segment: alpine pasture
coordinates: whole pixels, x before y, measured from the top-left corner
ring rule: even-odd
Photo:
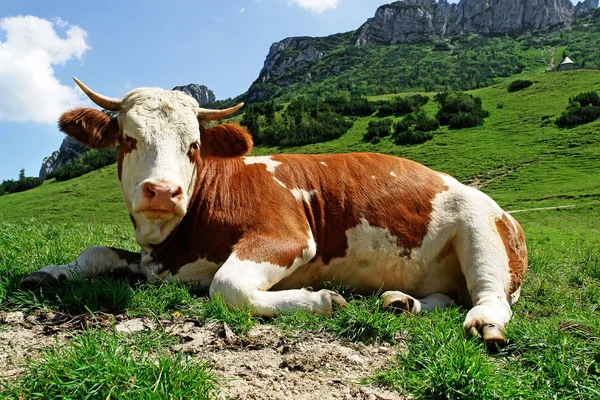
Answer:
[[[480,127],[454,130],[441,128],[432,139],[420,145],[397,146],[386,137],[374,145],[361,140],[372,117],[359,118],[343,137],[329,142],[291,148],[257,147],[254,156],[281,152],[314,153],[373,151],[409,158],[480,188],[516,217],[525,230],[530,257],[529,268],[519,302],[513,307],[514,315],[507,328],[508,346],[492,354],[477,340],[465,340],[461,328],[466,310],[453,308],[417,316],[384,313],[376,297],[360,298],[344,292],[351,305],[328,318],[298,313],[267,319],[252,318],[246,310],[228,311],[219,299],[211,302],[193,286],[166,282],[159,285],[133,284],[125,281],[101,279],[37,291],[19,290],[20,281],[27,274],[46,265],[69,263],[87,246],[102,245],[137,250],[133,232],[120,192],[115,164],[67,182],[48,181],[33,190],[0,197],[0,334],[8,334],[18,326],[39,324],[42,316],[79,322],[65,332],[45,332],[62,338],[33,348],[13,361],[0,360],[0,368],[10,365],[15,372],[9,376],[0,372],[0,398],[210,398],[237,382],[224,380],[217,364],[206,355],[183,351],[184,336],[172,334],[177,325],[192,321],[200,327],[222,323],[225,337],[235,337],[239,354],[256,351],[256,337],[250,334],[254,329],[275,329],[285,337],[325,336],[345,347],[362,344],[394,349],[394,357],[359,376],[357,384],[417,398],[547,398],[600,399],[600,121],[561,130],[553,122],[566,108],[569,98],[586,91],[600,91],[600,71],[578,70],[564,73],[533,73],[518,76],[535,82],[530,87],[511,93],[507,89],[513,77],[493,86],[469,92],[482,99],[484,109],[491,114]],[[152,322],[152,328],[128,334],[115,327],[131,318]],[[437,110],[437,102],[430,101],[423,109],[432,117]],[[327,377],[326,362],[313,367]],[[293,388],[286,387],[280,393],[294,399]],[[23,321],[11,322],[18,312],[23,312]],[[307,372],[287,366],[288,374]],[[388,94],[371,100],[394,97]]]

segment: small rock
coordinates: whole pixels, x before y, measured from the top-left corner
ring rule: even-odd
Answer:
[[[22,324],[25,320],[24,314],[20,311],[16,311],[16,312],[7,312],[4,318],[4,322],[7,324]]]
[[[224,334],[225,340],[228,344],[231,344],[235,342],[236,338],[236,336],[232,329],[231,329],[227,323],[223,323]]]
[[[364,365],[365,363],[365,362],[362,357],[361,357],[358,355],[350,355],[346,357],[346,361],[352,365]]]
[[[380,346],[379,348],[378,346],[377,352],[380,353],[388,353],[392,350],[389,348],[384,346]]]
[[[259,370],[257,374],[258,374],[259,377],[264,378],[268,378],[273,376],[274,375],[273,371],[266,369],[261,369],[263,370]]]
[[[142,320],[138,318],[129,320],[120,323],[115,326],[115,330],[119,332],[128,333],[138,332],[147,329],[144,324]]]

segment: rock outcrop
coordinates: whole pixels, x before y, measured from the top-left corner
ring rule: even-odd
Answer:
[[[574,6],[569,0],[462,0],[455,4],[451,4],[446,0],[403,0],[379,7],[375,15],[359,28],[355,45],[360,46],[372,44],[391,44],[423,41],[436,37],[450,37],[466,33],[476,33],[484,35],[496,35],[532,32],[551,26],[561,27],[570,25],[577,14],[581,15],[598,6],[598,0],[587,0]]]
[[[200,106],[203,106],[216,101],[216,97],[214,93],[207,87],[203,85],[193,84],[189,84],[184,86],[176,86],[171,90],[177,90],[182,91],[191,96],[197,100]]]
[[[447,0],[402,0],[378,7],[374,17],[369,19],[356,31],[322,38],[296,37],[287,38],[272,44],[259,76],[249,89],[246,100],[250,102],[266,101],[276,94],[279,88],[288,86],[304,79],[312,79],[311,68],[329,54],[330,50],[341,44],[358,47],[373,44],[387,45],[401,43],[413,43],[452,37],[467,33],[474,33],[490,36],[533,32],[548,28],[555,29],[569,26],[576,17],[587,14],[593,9],[598,7],[599,0],[585,0],[573,5],[570,0],[461,0],[457,3],[451,3]],[[328,74],[337,75],[336,71],[332,69]]]
[[[291,70],[299,68],[323,58],[324,53],[316,49],[310,42],[310,38],[297,37],[285,39],[279,42],[275,42],[271,46],[263,67],[259,75],[258,81],[265,82],[272,78],[281,76]]]
[[[63,164],[67,164],[72,162],[90,149],[69,136],[66,136],[63,141],[58,151],[54,151],[49,157],[44,158],[39,174],[39,178],[45,179],[50,175],[58,170]]]

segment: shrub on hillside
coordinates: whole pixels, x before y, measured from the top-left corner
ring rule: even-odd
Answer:
[[[555,124],[559,127],[575,126],[595,121],[600,119],[600,96],[595,92],[583,92],[574,97],[569,99],[569,105],[565,111],[556,119]]]
[[[301,98],[291,101],[284,113],[274,115],[273,121],[269,122],[265,119],[258,119],[258,133],[252,132],[256,144],[287,146],[296,146],[333,140],[343,135],[354,123],[332,110],[331,106],[319,99]],[[246,124],[244,119],[241,124]]]
[[[65,181],[85,174],[116,162],[118,157],[118,150],[112,149],[108,150],[90,150],[71,163],[62,165],[57,171],[49,176],[49,178],[54,178],[58,181]]]
[[[363,135],[363,140],[373,143],[378,143],[380,138],[390,135],[391,131],[392,124],[392,120],[388,118],[384,119],[374,119],[370,121],[367,130]]]
[[[432,139],[434,134],[430,132],[424,132],[416,131],[413,129],[406,130],[408,131],[398,133],[394,135],[394,142],[399,145],[406,144],[420,144]]]
[[[422,95],[415,95],[404,98],[402,97],[397,97],[389,101],[380,103],[378,109],[378,116],[383,117],[393,115],[399,116],[401,115],[405,115],[418,110],[421,106],[425,105],[429,101],[429,97]]]
[[[583,92],[568,100],[571,104],[578,103],[581,107],[585,107],[589,105],[599,107],[600,105],[600,97],[597,92]]]
[[[526,88],[532,85],[533,83],[532,81],[520,79],[511,82],[508,87],[508,92],[515,92]]]
[[[0,196],[7,194],[15,193],[25,191],[36,187],[41,185],[44,181],[42,179],[33,177],[27,177],[21,176],[19,180],[4,180],[0,186]]]
[[[396,144],[417,144],[422,143],[433,138],[433,133],[431,132],[439,128],[439,123],[436,119],[427,117],[423,111],[418,113],[411,113],[394,125],[394,133],[392,137]]]
[[[472,95],[462,92],[441,92],[434,97],[440,104],[440,109],[435,117],[441,125],[447,125],[451,129],[469,128],[483,124],[485,118],[489,116],[488,112],[482,109],[482,103],[480,98],[473,97]]]
[[[352,97],[348,91],[340,91],[329,96],[325,99],[325,103],[330,106],[333,112],[346,116],[369,116],[378,109],[374,103],[363,97]]]

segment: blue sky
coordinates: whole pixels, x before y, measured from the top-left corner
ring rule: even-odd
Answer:
[[[143,86],[156,86],[169,89],[177,85],[192,83],[204,84],[213,90],[219,99],[235,96],[244,92],[257,77],[271,44],[288,36],[322,36],[355,29],[374,14],[377,7],[390,1],[383,0],[228,0],[224,1],[190,0],[155,1],[127,0],[116,1],[46,0],[0,0],[0,180],[16,178],[20,169],[25,168],[27,176],[37,176],[42,160],[59,147],[64,135],[56,129],[56,120],[61,111],[79,105],[90,105],[73,84],[71,76],[76,76],[93,89],[109,96],[120,97],[132,88]]]

